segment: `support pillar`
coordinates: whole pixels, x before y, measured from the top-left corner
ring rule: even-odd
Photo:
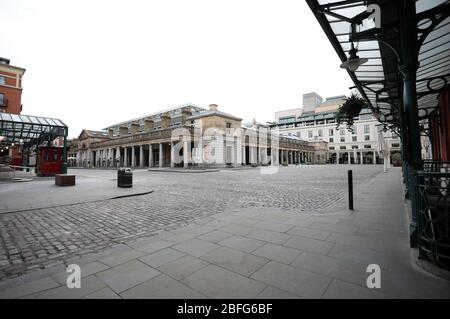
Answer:
[[[189,160],[191,151],[190,142],[191,141],[184,141],[183,148],[183,162],[184,168],[188,168],[189,166]]]
[[[132,153],[131,156],[131,166],[134,167],[136,166],[136,162],[135,151],[135,149],[133,145],[131,148]]]
[[[174,142],[171,142],[170,146],[171,148],[170,153],[171,151],[170,156],[170,167],[175,167],[175,157]]]
[[[149,167],[153,167],[153,153],[152,144],[147,145],[149,146],[149,160],[148,158]]]
[[[139,167],[142,168],[144,167],[144,152],[143,147],[141,144],[139,148],[140,153],[139,162]]]
[[[163,144],[161,143],[159,143],[159,167],[163,167]]]

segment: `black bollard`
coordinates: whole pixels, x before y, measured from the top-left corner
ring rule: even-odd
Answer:
[[[353,183],[352,170],[348,170],[348,191],[349,205],[349,209],[352,210],[354,209],[353,200]]]

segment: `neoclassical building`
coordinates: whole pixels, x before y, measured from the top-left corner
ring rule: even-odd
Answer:
[[[252,165],[276,165],[282,163],[291,164],[316,162],[316,153],[326,158],[327,143],[310,142],[294,137],[285,136],[270,128],[266,125],[259,124],[254,121],[251,125],[243,126],[241,118],[219,111],[217,105],[211,104],[208,109],[190,104],[184,105],[109,126],[100,131],[88,130],[84,129],[76,140],[76,165],[86,167],[116,167],[120,166],[135,167],[214,167]]]
[[[314,92],[303,95],[303,108],[297,108],[275,112],[275,120],[270,126],[277,129],[284,134],[295,136],[310,142],[317,141],[326,141],[328,144],[329,162],[337,164],[380,164],[385,161],[380,151],[384,149],[391,155],[395,153],[400,153],[401,147],[400,138],[391,130],[382,126],[369,109],[362,109],[359,116],[354,119],[353,131],[346,130],[345,125],[341,125],[339,129],[336,128],[336,116],[339,106],[343,104],[345,100],[345,96],[338,96],[326,98],[324,102],[321,96]],[[386,158],[390,161],[390,156]]]

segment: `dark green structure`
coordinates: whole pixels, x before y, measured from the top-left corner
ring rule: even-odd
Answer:
[[[431,135],[428,124],[431,115],[436,111],[439,93],[449,86],[450,74],[450,1],[375,0],[371,1],[307,0],[308,4],[342,62],[355,58],[368,60],[355,69],[347,68],[348,73],[357,89],[368,103],[370,108],[381,123],[398,133],[402,141],[403,173],[407,198],[411,201],[410,243],[412,247],[419,247],[420,257],[430,256],[441,265],[440,261],[450,264],[450,246],[449,223],[450,189],[445,188],[450,178],[450,169],[435,160],[433,165],[424,166],[421,147],[421,137]],[[431,196],[440,196],[438,201],[430,201]],[[434,173],[442,174],[435,177]]]

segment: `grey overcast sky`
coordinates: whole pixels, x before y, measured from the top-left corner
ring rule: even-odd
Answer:
[[[69,137],[78,136],[82,128],[99,129],[115,123],[186,103],[193,103],[205,107],[212,103],[218,104],[220,110],[241,117],[247,122],[253,119],[262,122],[274,120],[274,111],[302,106],[302,94],[316,90],[322,97],[347,94],[352,83],[345,70],[339,68],[340,61],[305,1],[299,0],[162,0],[155,1],[133,0],[122,1],[107,0],[0,0],[0,56],[11,59],[11,64],[26,68],[23,84],[23,113],[60,118],[69,126]]]

